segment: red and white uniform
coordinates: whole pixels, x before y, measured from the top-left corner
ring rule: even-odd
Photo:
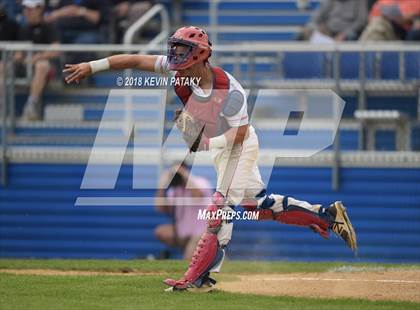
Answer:
[[[231,205],[239,205],[243,198],[253,198],[264,189],[264,184],[262,180],[257,166],[258,152],[259,151],[258,138],[253,127],[249,125],[249,134],[242,146],[238,145],[231,147],[210,149],[211,154],[217,174],[217,190],[225,196]],[[237,91],[241,93],[244,99],[241,109],[235,114],[231,116],[223,116],[230,128],[236,128],[249,123],[249,117],[247,111],[247,94],[238,81],[229,73],[224,71],[229,81],[229,85],[228,94]],[[155,64],[155,72],[163,74],[175,74],[175,72],[169,70],[169,68],[166,56],[159,56]],[[204,90],[197,86],[192,85],[191,90],[196,98],[202,99],[204,105],[206,99],[213,95],[211,90]]]
[[[213,196],[213,201],[206,210],[213,212],[222,209],[227,211],[231,210],[230,206],[240,205],[247,210],[258,210],[260,219],[269,219],[289,224],[309,227],[324,237],[328,237],[328,230],[334,222],[334,217],[328,213],[326,208],[286,196],[273,194],[267,195],[257,165],[259,147],[258,138],[253,127],[250,125],[246,136],[242,144],[229,143],[223,135],[228,130],[249,124],[249,117],[247,111],[247,94],[237,80],[223,69],[215,67],[209,67],[213,74],[213,83],[211,89],[201,89],[199,85],[185,86],[175,86],[175,92],[184,104],[184,110],[188,111],[194,118],[204,126],[203,134],[210,140],[209,146],[214,165],[217,173],[217,191]],[[186,289],[192,285],[200,287],[205,283],[216,283],[209,276],[209,272],[219,272],[223,260],[226,246],[231,239],[233,225],[232,221],[217,218],[207,221],[207,230],[201,238],[187,271],[180,280],[166,279],[165,283],[175,289]],[[155,72],[163,74],[174,74],[179,77],[179,74],[169,70],[183,70],[196,63],[202,62],[209,66],[208,59],[211,55],[211,44],[205,31],[197,27],[190,26],[179,28],[168,41],[168,56],[158,56],[155,65]],[[177,53],[177,45],[183,45],[186,50],[181,53]]]
[[[249,134],[241,145],[232,145],[222,148],[209,148],[217,174],[217,185],[216,190],[226,198],[227,203],[224,208],[227,212],[230,206],[236,206],[241,204],[245,208],[244,201],[257,198],[259,207],[264,208],[268,211],[268,218],[272,217],[272,212],[283,215],[281,212],[291,205],[310,212],[318,213],[320,206],[286,196],[274,194],[267,196],[264,191],[265,185],[262,180],[257,164],[259,152],[259,144],[257,135],[251,124],[248,129]],[[223,89],[224,85],[227,89],[215,94],[214,89],[204,90],[197,86],[193,86],[188,89],[188,98],[193,97],[193,108],[189,107],[190,101],[184,104],[184,109],[190,110],[194,117],[209,123],[214,123],[221,109],[215,111],[205,104],[208,103],[215,107],[219,104],[218,95],[223,102],[233,92],[237,91],[241,93],[243,98],[242,107],[233,115],[223,117],[231,129],[250,123],[247,111],[247,94],[240,84],[233,76],[219,68],[212,68],[213,75],[220,80],[212,82]],[[233,223],[223,222],[220,230],[217,234],[218,243],[222,246],[227,245],[231,239]],[[159,56],[155,64],[155,71],[162,74],[176,74],[170,71],[166,56]],[[210,126],[212,130],[208,133],[204,132],[209,137],[214,137],[214,126]],[[288,223],[288,218],[279,217],[279,221]],[[300,222],[293,217],[291,223]],[[177,92],[178,96],[182,97],[182,93]],[[207,117],[213,113],[212,119]],[[223,82],[224,77],[229,81]],[[210,99],[211,95],[217,99]],[[259,214],[263,220],[262,213]],[[307,225],[305,221],[302,225]]]

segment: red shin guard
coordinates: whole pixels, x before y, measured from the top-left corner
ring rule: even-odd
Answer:
[[[322,237],[327,238],[329,237],[328,229],[330,225],[328,221],[323,219],[315,214],[309,211],[299,210],[290,210],[284,211],[278,213],[273,216],[275,220],[285,224],[301,226],[309,227],[315,232],[319,233]]]
[[[218,244],[217,233],[222,223],[222,220],[217,213],[219,209],[216,204],[210,204],[206,210],[206,216],[210,217],[207,222],[208,231],[204,233],[198,243],[190,264],[183,278],[179,280],[167,279],[163,282],[170,286],[180,289],[186,289],[189,283],[193,283],[199,279],[205,272],[209,270],[211,266],[215,261],[218,249]]]
[[[184,275],[184,277],[179,280],[170,279],[166,279],[164,283],[170,286],[175,287],[179,289],[186,289],[189,283],[193,283],[208,270],[214,261],[217,253],[218,245],[217,235],[213,233],[207,232],[202,235],[202,236],[198,244],[187,271]]]
[[[282,211],[278,213],[274,213],[271,209],[265,209],[257,208],[257,201],[254,199],[244,199],[241,203],[241,205],[245,210],[250,211],[256,211],[259,213],[258,220],[275,220],[282,223],[292,225],[303,226],[308,227],[325,238],[329,238],[329,234],[328,230],[330,223],[326,220],[322,218],[312,211],[306,210],[300,207],[293,206],[289,206],[288,210]]]

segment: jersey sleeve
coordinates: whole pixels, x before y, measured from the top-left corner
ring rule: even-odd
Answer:
[[[239,112],[231,116],[225,116],[225,118],[227,121],[230,127],[239,127],[248,124],[249,122],[246,103],[245,105],[244,103]]]
[[[155,72],[158,73],[165,74],[169,74],[173,71],[169,70],[169,66],[167,58],[167,56],[164,56],[162,55],[157,57],[154,67]]]
[[[224,116],[228,123],[230,127],[239,127],[248,124],[249,122],[247,103],[247,95],[245,91],[236,79],[228,73],[227,74],[230,80],[230,84],[229,95],[231,98],[234,97],[233,100],[228,100],[226,103],[227,106],[224,107]]]

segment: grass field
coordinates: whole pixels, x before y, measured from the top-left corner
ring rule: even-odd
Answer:
[[[142,260],[128,261],[93,260],[0,260],[0,310],[11,309],[275,309],[397,309],[420,309],[420,303],[389,301],[371,301],[359,299],[337,299],[303,298],[230,293],[222,291],[216,291],[205,294],[181,293],[165,293],[162,279],[169,277],[179,277],[185,270],[186,263],[182,261],[146,261]],[[343,263],[304,263],[226,262],[222,274],[215,277],[219,280],[230,281],[237,275],[257,272],[261,274],[322,272],[341,267]],[[420,270],[419,265],[387,265],[351,264],[356,267],[377,268],[384,270],[399,269]],[[9,270],[51,270],[74,271],[64,275],[41,273],[36,275],[4,273]],[[133,273],[131,276],[124,275],[121,271]],[[325,290],[329,289],[326,285]]]

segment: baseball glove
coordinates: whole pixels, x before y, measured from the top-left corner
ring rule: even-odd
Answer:
[[[197,122],[191,114],[184,110],[180,109],[175,111],[175,125],[181,132],[184,140],[187,144],[191,152],[196,152],[199,150],[199,146],[204,129],[203,123]]]

